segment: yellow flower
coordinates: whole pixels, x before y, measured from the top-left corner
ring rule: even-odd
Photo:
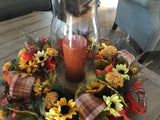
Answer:
[[[32,73],[36,72],[37,68],[38,70],[38,66],[36,62],[37,61],[31,61],[33,60],[28,61],[24,59],[23,59],[21,56],[19,65],[20,69],[25,69],[27,72],[28,73],[34,72]]]
[[[73,102],[73,99],[70,99],[68,102],[68,104],[66,98],[62,97],[64,98],[59,99],[61,100],[56,102],[58,103],[55,103],[55,107],[52,108],[48,111],[50,112],[46,114],[46,118],[50,118],[57,120],[66,120],[68,118],[72,119],[72,116],[78,114],[76,113],[77,109],[75,106],[75,102]],[[51,119],[47,119],[50,120],[51,120]]]
[[[46,108],[50,109],[49,108],[53,107],[53,106],[57,100],[58,98],[58,94],[55,92],[50,92],[49,94],[48,92],[44,100],[44,104],[46,107]]]
[[[103,50],[101,50],[98,52],[100,56],[101,55],[103,54]]]
[[[130,67],[130,71],[132,72],[132,76],[133,75],[137,73],[138,73],[138,71],[137,67]]]
[[[127,74],[129,70],[126,65],[127,64],[122,65],[124,64],[119,64],[121,65],[116,65],[116,68],[113,68],[112,71],[121,75],[122,77],[123,78],[127,80],[129,80],[130,79],[128,74]]]
[[[56,120],[62,120],[64,119],[60,118],[61,117],[57,115],[53,108],[52,108],[48,110],[50,111],[48,112],[46,112],[45,115],[45,119],[48,120],[55,120],[55,118],[58,118]]]
[[[106,86],[98,82],[91,82],[91,85],[90,86],[86,86],[88,89],[86,92],[96,93],[102,91],[100,90],[104,90],[102,89]]]
[[[5,63],[3,67],[3,71],[4,71],[8,70],[11,65],[12,65],[11,62],[6,62],[8,63]]]
[[[18,54],[19,59],[21,57],[23,57],[23,53],[26,52],[26,49],[24,48],[20,50]]]
[[[102,48],[105,49],[103,48],[107,47],[105,43],[101,43]]]
[[[123,107],[123,104],[121,104],[121,100],[119,98],[117,94],[113,94],[111,97],[107,96],[109,97],[103,96],[103,100],[104,100],[107,106],[104,110],[105,111],[109,111],[111,115],[116,116],[114,117],[120,116],[119,111],[121,111]]]
[[[6,120],[7,114],[6,116],[6,112],[4,112],[4,111],[0,109],[0,119],[2,120]]]
[[[119,87],[117,86],[122,87],[124,82],[124,81],[122,77],[118,74],[117,73],[109,72],[110,73],[106,74],[105,79],[110,86],[116,89]]]
[[[103,51],[102,55],[106,58],[107,58],[108,61],[111,61],[113,57],[117,54],[117,48],[113,46],[106,46],[103,50]]]
[[[47,54],[50,56],[58,56],[58,51],[56,49],[52,48],[47,48]]]
[[[51,91],[50,89],[45,86],[50,85],[48,80],[47,80],[43,82],[42,83],[40,79],[37,79],[35,83],[35,85],[33,89],[36,94],[36,95],[41,94],[46,94]]]
[[[53,49],[51,48],[47,48],[47,53],[49,56],[53,56]]]
[[[37,54],[33,54],[35,55],[35,59],[37,62],[38,63],[42,64],[40,65],[43,66],[44,66],[44,64],[48,57],[46,52],[42,51],[43,52],[39,51],[38,52]]]

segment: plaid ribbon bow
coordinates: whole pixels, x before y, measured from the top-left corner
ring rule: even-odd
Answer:
[[[131,64],[135,59],[135,58],[131,53],[126,50],[121,50],[117,52],[122,55],[122,57],[126,60],[128,64]]]
[[[36,78],[32,76],[27,76],[23,78],[22,78],[21,74],[17,73],[18,74],[14,74],[11,80],[9,87],[9,93],[12,98],[30,98],[32,92],[32,88],[35,80]]]
[[[76,106],[79,110],[79,112],[84,116],[82,117],[86,120],[94,120],[97,116],[97,115],[103,111],[106,106],[104,102],[100,99],[94,96],[93,94],[89,93],[85,93],[81,95],[75,100]]]

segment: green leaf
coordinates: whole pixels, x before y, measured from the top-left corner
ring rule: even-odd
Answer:
[[[106,73],[105,70],[103,73],[99,74],[98,74],[97,78],[102,80],[105,81],[105,77]]]
[[[48,78],[47,78],[49,81],[51,86],[54,86],[55,82],[56,82],[57,74],[56,74],[52,72],[51,71]]]
[[[3,80],[0,84],[3,86],[8,86],[8,84],[6,80],[4,82]]]
[[[0,109],[4,109],[2,110],[6,109],[5,110],[9,108],[10,107],[15,107],[16,105],[11,104],[8,104],[0,106]]]
[[[102,59],[98,59],[94,61],[95,67],[98,69],[102,70],[107,66],[111,64],[111,63],[106,60]]]
[[[100,113],[95,119],[96,120],[108,120],[110,119],[106,116],[110,114],[109,113],[108,111],[104,111]]]
[[[46,48],[50,48],[49,44],[45,44],[42,49],[45,51],[48,49]]]
[[[34,116],[27,113],[16,113],[16,120],[38,120],[38,118]]]
[[[95,74],[89,73],[88,77],[87,75],[87,80],[86,85],[91,85],[91,82],[96,82],[97,80],[97,78]]]
[[[79,116],[79,120],[84,120],[82,115],[80,113]]]
[[[39,113],[43,112],[43,108],[44,110],[43,105],[43,98],[42,100],[40,95],[38,95],[32,99],[33,112],[34,110],[37,114],[37,111]]]
[[[5,77],[0,77],[0,80],[5,80]]]
[[[84,85],[82,85],[76,90],[75,95],[75,100],[77,98],[80,93],[82,93],[82,92],[87,90],[86,85],[82,84]]]
[[[24,120],[39,120],[37,118],[33,116],[30,116],[23,119]]]
[[[128,64],[126,60],[125,60],[121,54],[118,54],[116,62],[118,64],[126,64],[127,65]]]
[[[42,104],[41,103],[39,109],[40,107],[40,113],[43,115],[45,115],[45,106]]]
[[[39,118],[39,115],[38,117],[37,113],[30,111],[25,110],[23,111],[18,109],[12,108],[10,108],[8,107],[9,110],[15,112],[19,114],[23,114],[27,116],[34,116],[35,118]]]
[[[74,97],[74,91],[73,93],[69,91],[72,89],[69,89],[62,85],[58,83],[57,83],[52,87],[54,88],[53,91],[57,92],[59,96],[59,98],[65,97],[67,100],[73,99]]]

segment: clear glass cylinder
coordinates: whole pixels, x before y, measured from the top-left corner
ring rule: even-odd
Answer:
[[[65,75],[66,79],[72,81],[76,82],[83,81],[88,71],[94,71],[94,66],[93,62],[96,56],[96,55],[98,48],[100,37],[100,30],[98,18],[97,13],[97,9],[99,1],[100,0],[52,0],[53,16],[51,26],[51,43],[59,52],[59,57],[63,59],[64,60],[65,70]],[[63,62],[59,60],[58,58],[58,61]]]

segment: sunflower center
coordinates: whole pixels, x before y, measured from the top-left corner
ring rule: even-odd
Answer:
[[[25,65],[29,65],[29,61],[27,61]]]
[[[100,88],[98,87],[93,87],[95,88],[91,88],[94,90]]]
[[[115,104],[113,102],[110,106],[112,106],[110,107],[114,109],[115,108]]]
[[[61,106],[61,113],[64,115],[68,114],[70,109],[70,107],[66,105],[62,105],[64,106]]]
[[[120,75],[121,74],[124,74],[125,73],[124,70],[119,70]]]
[[[40,61],[43,61],[44,59],[43,55],[42,57],[39,58]]]

